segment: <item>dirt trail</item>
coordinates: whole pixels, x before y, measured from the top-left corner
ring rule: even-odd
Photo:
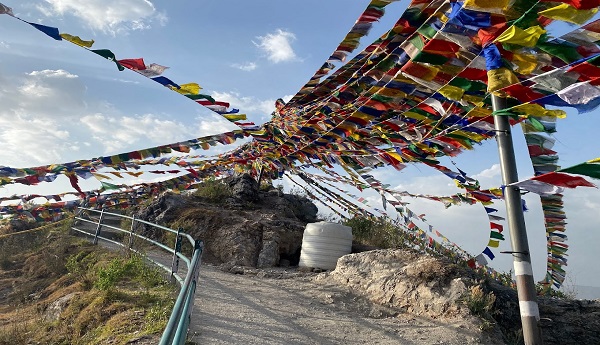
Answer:
[[[480,332],[471,325],[464,323],[449,323],[407,315],[372,304],[332,283],[325,274],[302,276],[297,273],[270,271],[267,276],[281,276],[277,278],[264,277],[266,271],[259,271],[258,275],[224,273],[214,266],[204,265],[201,271],[190,335],[191,340],[199,344],[317,344],[321,345],[344,344],[391,344],[424,345],[435,344],[455,345],[487,343],[480,339]]]

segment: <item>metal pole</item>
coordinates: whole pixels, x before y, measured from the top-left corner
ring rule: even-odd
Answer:
[[[97,227],[93,241],[93,243],[95,246],[98,242],[98,238],[100,234],[102,226],[102,223],[104,215],[104,208],[102,208]]]
[[[132,249],[133,245],[133,239],[134,235],[135,223],[136,219],[135,218],[135,213],[132,217],[132,221],[130,229],[130,235],[128,244],[128,248],[131,249]]]
[[[179,258],[176,254],[181,252],[182,241],[182,237],[180,235],[182,228],[178,228],[175,241],[172,262],[171,277],[176,273],[178,272],[179,262]]]
[[[510,125],[508,116],[494,116],[494,120],[503,182],[505,186],[504,193],[512,248],[513,262],[516,278],[518,297],[525,345],[538,345],[542,343],[541,331],[538,324],[540,319],[532,268],[521,198],[519,187],[507,186],[518,181],[518,176]],[[492,105],[494,111],[506,109],[506,99],[492,95]]]

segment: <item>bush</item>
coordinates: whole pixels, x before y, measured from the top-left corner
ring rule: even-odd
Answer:
[[[383,217],[379,218],[370,218],[362,216],[356,216],[350,219],[346,220],[341,224],[351,227],[354,238],[354,240],[360,244],[382,248],[394,248],[407,247],[407,234],[388,219]]]
[[[471,287],[470,292],[465,298],[464,302],[470,311],[475,315],[480,316],[485,319],[491,319],[491,313],[493,309],[494,304],[496,300],[496,296],[491,292],[487,294],[483,291],[482,286],[476,285]]]
[[[219,180],[217,180],[210,178],[198,185],[197,189],[194,195],[215,203],[222,203],[228,198],[232,196],[232,193],[229,186]]]

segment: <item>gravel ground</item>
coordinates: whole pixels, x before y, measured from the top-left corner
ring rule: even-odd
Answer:
[[[324,274],[303,274],[293,270],[250,270],[242,274],[226,273],[214,266],[204,265],[201,271],[190,335],[190,340],[198,344],[317,344],[321,345],[344,344],[381,344],[434,345],[493,344],[497,342],[486,339],[474,325],[458,320],[438,320],[416,317],[375,305],[335,284]]]

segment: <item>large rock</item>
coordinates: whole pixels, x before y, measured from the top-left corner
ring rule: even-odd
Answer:
[[[518,336],[521,332],[519,305],[516,291],[492,281],[482,281],[472,271],[443,260],[403,250],[374,250],[344,256],[339,259],[335,270],[327,274],[340,284],[378,304],[391,308],[402,309],[409,313],[437,318],[465,319],[475,323],[481,322],[471,314],[463,301],[470,296],[471,287],[480,286],[486,294],[493,294],[495,298],[493,309],[489,312],[488,319],[492,324],[490,344],[496,341],[519,345]],[[543,297],[538,298],[541,319],[540,324],[545,345],[573,344],[600,344],[600,301],[565,300]]]
[[[228,184],[232,192],[232,196],[236,201],[241,202],[256,202],[259,198],[259,186],[257,182],[248,174],[244,174],[228,179]]]
[[[336,268],[330,275],[337,281],[366,296],[373,302],[395,308],[403,309],[412,314],[436,317],[464,316],[468,313],[458,301],[469,291],[469,287],[473,284],[473,279],[457,266],[449,263],[442,263],[436,258],[418,255],[409,251],[401,250],[377,250],[346,255],[339,259]]]
[[[231,197],[223,203],[212,204],[201,198],[166,193],[155,200],[151,204],[136,213],[136,217],[147,221],[169,226],[184,226],[184,231],[205,242],[204,260],[212,263],[256,267],[268,267],[277,266],[282,258],[296,265],[299,256],[303,233],[306,223],[317,221],[317,207],[305,197],[285,194],[274,188],[267,191],[260,191],[256,182],[248,174],[227,179],[226,184],[230,187]],[[140,231],[149,236],[159,237],[159,233],[146,225]]]

